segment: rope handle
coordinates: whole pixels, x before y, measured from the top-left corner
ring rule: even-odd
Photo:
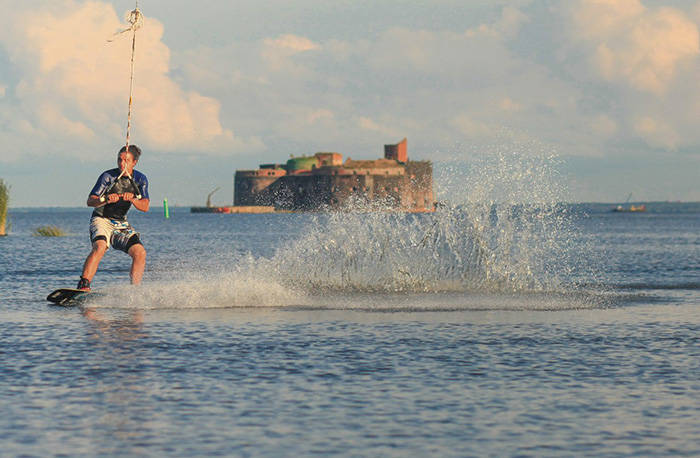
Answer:
[[[125,174],[127,170],[122,170],[119,176],[114,180],[110,186],[103,191],[99,197],[100,202],[107,202],[105,197]],[[132,176],[128,175],[127,176],[132,186],[136,191],[136,199],[139,200],[143,197],[142,196],[139,191],[138,187],[134,181]],[[119,193],[120,197],[124,194],[120,194]]]
[[[126,151],[129,151],[130,134],[131,126],[131,117],[133,98],[134,64],[135,49],[136,35],[136,31],[142,27],[144,20],[143,15],[138,8],[138,0],[136,0],[134,10],[127,13],[126,20],[130,25],[128,28],[116,33],[115,36],[130,31],[132,32],[131,57],[130,62],[130,74],[129,95],[127,121],[126,136]],[[100,202],[106,202],[105,196],[110,191],[125,173],[124,169],[117,178],[99,197]],[[127,175],[133,187],[136,191],[136,197],[139,201],[142,197],[138,187],[135,183],[132,176]],[[114,41],[111,38],[108,42]]]

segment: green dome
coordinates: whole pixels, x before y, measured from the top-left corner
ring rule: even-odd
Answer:
[[[287,161],[286,166],[286,171],[309,170],[318,165],[318,159],[313,156],[309,157],[297,157],[291,158]]]

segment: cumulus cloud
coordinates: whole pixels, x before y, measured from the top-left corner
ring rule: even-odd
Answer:
[[[325,109],[317,109],[310,113],[307,117],[307,121],[311,124],[328,120],[332,120],[334,118],[334,114],[331,110]]]
[[[634,122],[634,128],[639,135],[647,141],[650,145],[671,150],[676,148],[680,140],[679,135],[671,125],[664,121],[648,116],[643,116],[638,118]]]
[[[285,34],[275,38],[265,39],[264,42],[268,47],[278,49],[290,54],[296,54],[296,53],[319,49],[319,45],[313,42],[309,39],[305,37],[292,34]]]
[[[679,10],[649,9],[637,1],[601,1],[561,5],[532,20],[536,11],[505,6],[495,20],[463,29],[415,28],[395,24],[372,35],[353,39],[330,38],[313,40],[300,34],[285,33],[246,42],[233,42],[219,49],[197,49],[179,57],[178,65],[188,80],[217,90],[221,100],[236,100],[236,111],[228,111],[232,125],[247,125],[252,133],[284,145],[291,143],[355,144],[360,138],[366,143],[386,141],[386,137],[426,137],[435,143],[489,141],[510,132],[558,145],[566,154],[605,155],[605,143],[643,140],[655,148],[678,147],[692,140],[680,126],[677,113],[660,113],[649,106],[672,93],[674,78],[692,70],[692,48],[681,33],[676,52],[671,39],[666,35],[668,24],[689,24]],[[555,29],[549,40],[533,40],[533,30],[540,31],[539,23],[560,22],[564,11],[569,29]],[[588,66],[588,72],[579,65],[567,74],[561,71],[555,56],[563,54]],[[648,41],[643,41],[644,24],[653,29],[652,37],[662,36],[659,57]],[[646,129],[637,121],[645,116],[665,120],[667,128]],[[532,59],[525,48],[529,42],[545,46],[546,59]],[[625,93],[637,94],[641,91],[642,97],[624,97]],[[606,49],[613,54],[607,62],[604,58]],[[671,89],[655,93],[662,85]],[[617,62],[619,52],[627,59]],[[630,47],[638,51],[625,54]]]
[[[365,116],[361,116],[356,119],[357,124],[360,128],[366,131],[374,132],[382,135],[388,139],[401,136],[402,132],[398,131],[395,127],[391,127],[391,124],[388,125],[383,122],[378,121],[370,117]]]
[[[557,134],[571,139],[577,116],[567,117],[577,104],[577,90],[559,81],[540,63],[526,60],[508,47],[531,20],[529,15],[511,6],[505,6],[495,20],[463,29],[415,28],[394,24],[371,35],[361,34],[356,38],[341,39],[337,37],[311,39],[300,34],[280,34],[248,41],[232,42],[219,48],[195,49],[177,57],[177,68],[183,71],[184,80],[214,87],[221,100],[236,100],[235,110],[227,111],[233,125],[247,125],[255,135],[275,140],[285,152],[289,143],[350,144],[372,145],[402,137],[423,138],[437,147],[443,142],[482,140],[501,133],[504,127],[527,131],[546,124],[550,140]]]
[[[698,26],[682,11],[671,8],[647,8],[638,0],[578,0],[567,4],[564,9],[572,26],[570,39],[581,47],[596,75],[606,81],[630,86],[637,90],[663,95],[677,73],[679,67],[700,53]]]
[[[14,86],[7,89],[15,98],[14,112],[16,120],[2,131],[2,137],[13,137],[12,127],[26,129],[28,125],[38,135],[26,140],[37,150],[70,146],[71,153],[88,156],[88,151],[100,148],[114,149],[124,139],[128,103],[129,63],[131,48],[130,34],[123,34],[110,43],[105,42],[125,26],[110,4],[100,1],[78,2],[70,0],[53,2],[32,2],[6,10],[0,26],[0,43],[19,78]],[[247,145],[220,123],[221,102],[192,90],[186,92],[170,75],[170,49],[162,42],[163,26],[157,19],[146,18],[145,25],[137,32],[132,141],[150,149],[165,151],[229,152]]]
[[[515,37],[523,24],[529,21],[529,17],[516,7],[510,6],[505,6],[501,11],[501,16],[495,23],[491,24],[486,23],[472,29],[467,30],[466,33],[469,36],[475,36],[481,34],[488,34],[498,39],[505,38],[509,39]]]
[[[513,138],[550,145],[565,155],[596,156],[643,154],[692,155],[700,142],[700,88],[696,82],[700,67],[697,26],[700,22],[700,0],[673,2],[678,8],[658,7],[662,0],[507,0],[433,4],[430,11],[415,2],[403,5],[402,15],[365,13],[349,4],[328,6],[320,0],[311,0],[319,26],[290,16],[289,9],[267,7],[258,2],[242,2],[251,16],[221,2],[216,19],[209,13],[194,13],[173,1],[166,28],[178,31],[163,41],[164,26],[152,16],[138,34],[132,140],[148,149],[188,152],[243,153],[232,169],[316,149],[339,150],[354,157],[373,157],[381,145],[409,137],[410,156],[453,160],[471,153],[452,147],[467,144],[472,151]],[[88,157],[114,148],[123,141],[127,108],[130,42],[126,33],[111,45],[105,41],[125,24],[107,0],[22,0],[0,15],[0,140],[5,146],[0,162],[27,154]],[[257,14],[267,23],[246,24]],[[396,6],[382,5],[381,13],[391,13]]]
[[[660,150],[691,155],[700,142],[697,120],[700,115],[700,89],[695,82],[700,71],[700,2],[675,8],[659,5],[665,2],[630,0],[577,0],[569,2],[552,2],[553,20],[558,19],[562,27],[556,27],[548,37],[554,48],[552,53],[557,59],[547,64],[578,86],[585,89],[574,110],[582,115],[591,137],[589,143],[597,142],[602,152],[643,141],[655,154]]]
[[[473,118],[466,114],[460,114],[452,120],[451,124],[461,132],[469,137],[473,139],[481,139],[484,137],[492,137],[498,133],[498,126],[489,125],[489,124]]]
[[[698,27],[679,9],[647,7],[638,0],[577,0],[538,10],[523,2],[519,8],[505,5],[495,19],[464,28],[415,28],[401,22],[354,38],[316,35],[313,40],[298,31],[285,30],[244,41],[232,40],[218,48],[200,43],[172,54],[162,41],[163,25],[149,17],[138,35],[133,139],[147,147],[168,151],[257,152],[265,149],[260,137],[277,144],[318,142],[328,144],[385,141],[388,136],[421,136],[438,142],[468,141],[501,135],[503,128],[525,132],[582,154],[587,150],[599,153],[610,138],[639,137],[656,148],[677,148],[695,141],[689,120],[699,112],[690,101],[700,99],[690,87],[685,100],[674,100],[685,110],[655,109],[653,103],[670,106],[680,79],[697,69]],[[124,137],[130,44],[127,35],[108,45],[104,41],[123,25],[111,6],[102,1],[80,2],[60,0],[57,6],[38,1],[3,20],[0,41],[21,78],[6,84],[4,104],[16,103],[16,114],[4,122],[5,137],[32,131],[32,141],[41,147],[59,141],[111,148]],[[565,22],[546,41],[532,34],[543,23]],[[542,59],[533,59],[527,51],[528,42],[544,47]],[[241,127],[251,137],[244,141],[225,126]],[[563,56],[571,71],[562,73],[555,56]],[[610,88],[606,96],[599,88]]]
[[[523,106],[509,97],[505,95],[498,104],[502,111],[509,114],[512,113],[516,113],[522,110]]]
[[[285,34],[275,38],[264,39],[262,45],[261,54],[267,63],[269,69],[278,72],[292,73],[301,76],[307,76],[304,67],[297,64],[292,57],[298,54],[316,50],[320,48],[318,44],[305,37],[291,34]]]
[[[593,134],[600,137],[606,138],[611,136],[618,131],[618,123],[610,116],[606,114],[600,114],[590,119],[590,127]]]

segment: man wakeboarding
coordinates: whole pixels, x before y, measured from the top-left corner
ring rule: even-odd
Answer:
[[[141,155],[141,149],[135,145],[129,145],[121,148],[118,154],[117,167],[103,172],[90,192],[87,201],[87,206],[94,207],[90,222],[90,237],[92,249],[85,262],[77,288],[84,291],[90,291],[90,284],[105,253],[110,246],[126,253],[132,258],[130,273],[131,284],[137,285],[141,282],[146,262],[146,252],[139,235],[129,223],[126,216],[132,205],[138,210],[148,213],[150,204],[147,177],[142,173],[134,169]]]

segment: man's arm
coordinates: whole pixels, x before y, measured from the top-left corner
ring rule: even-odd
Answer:
[[[136,199],[132,200],[132,203],[135,208],[143,212],[148,212],[150,207],[150,200],[146,198],[141,198],[143,199]]]
[[[132,193],[124,193],[121,198],[126,201],[130,201],[137,210],[144,212],[148,212],[150,207],[150,199],[146,198],[137,199]]]
[[[109,194],[105,196],[105,200],[103,202],[98,195],[91,194],[87,200],[87,207],[99,207],[105,205],[109,203],[113,203],[117,202],[120,198],[118,194]]]

